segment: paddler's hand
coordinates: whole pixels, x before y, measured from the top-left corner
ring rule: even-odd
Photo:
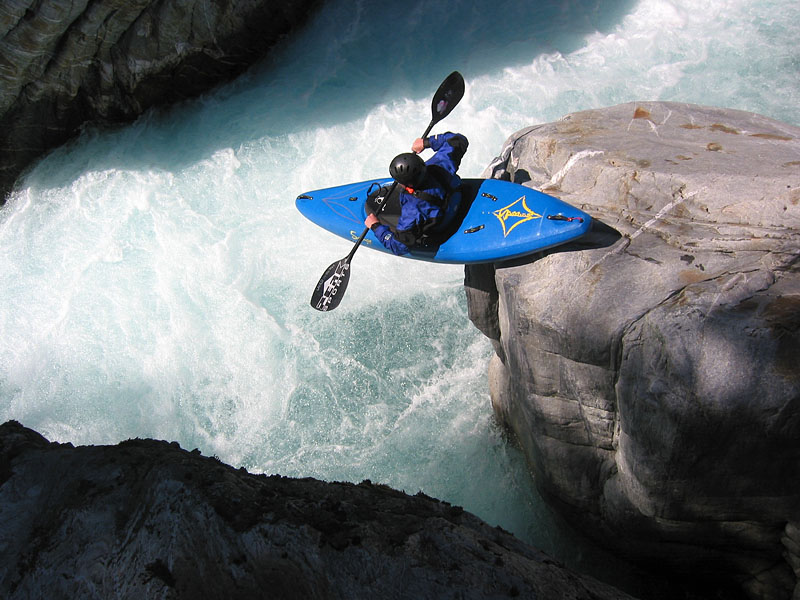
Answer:
[[[421,153],[424,149],[425,148],[424,144],[424,140],[421,138],[417,138],[413,143],[411,148],[413,152],[417,154]]]
[[[373,214],[369,214],[366,219],[365,222],[365,226],[371,229],[373,225],[378,224],[379,222],[378,218]]]

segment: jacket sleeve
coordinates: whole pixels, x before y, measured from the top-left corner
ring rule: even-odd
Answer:
[[[427,161],[427,164],[434,164],[442,167],[455,176],[462,159],[468,147],[468,141],[466,137],[458,133],[447,132],[427,138],[425,145],[431,148],[436,153]]]
[[[373,227],[373,232],[380,242],[389,250],[396,255],[400,256],[409,253],[409,249],[408,246],[398,239],[396,233],[395,235],[387,225],[379,224]]]

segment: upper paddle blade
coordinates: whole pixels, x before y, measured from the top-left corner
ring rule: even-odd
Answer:
[[[458,71],[454,71],[442,82],[434,96],[432,102],[432,125],[446,117],[455,107],[463,97],[465,90],[465,83],[463,77]]]
[[[335,263],[331,264],[322,276],[315,289],[310,302],[311,306],[317,310],[325,312],[336,308],[341,301],[349,281],[350,273],[350,269],[349,256]]]

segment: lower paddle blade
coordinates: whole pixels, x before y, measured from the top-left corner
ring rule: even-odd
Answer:
[[[340,303],[348,284],[350,275],[350,265],[348,257],[330,265],[322,276],[315,289],[310,302],[311,306],[317,310],[325,312],[335,309]]]

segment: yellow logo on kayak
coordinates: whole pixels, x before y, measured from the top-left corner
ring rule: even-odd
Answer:
[[[360,233],[355,232],[354,230],[350,230],[350,236],[352,240],[353,241],[357,241],[360,236]],[[372,246],[372,240],[368,239],[365,238],[362,243]]]
[[[543,217],[536,213],[529,208],[526,203],[526,196],[522,196],[517,200],[506,207],[494,211],[493,215],[497,217],[503,227],[504,235],[504,239],[515,228],[521,224],[534,219]],[[518,206],[516,211],[514,209],[519,203],[524,212],[520,211]]]

